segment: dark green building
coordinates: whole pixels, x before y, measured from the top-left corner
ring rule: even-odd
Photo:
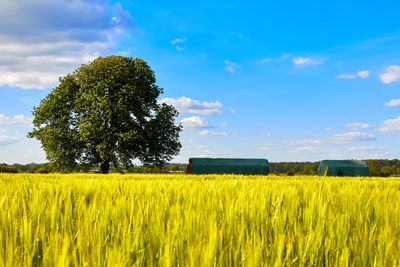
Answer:
[[[371,176],[369,168],[366,162],[357,160],[324,160],[320,162],[317,170],[317,174],[321,176]]]
[[[268,160],[264,159],[247,159],[225,158],[189,158],[189,164],[187,170],[187,174],[232,174],[255,175],[268,175],[269,171],[269,165]]]

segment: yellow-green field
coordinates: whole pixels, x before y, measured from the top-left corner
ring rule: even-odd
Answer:
[[[323,266],[391,266],[400,264],[400,180],[384,178],[352,178],[338,177],[324,178],[313,176],[277,177],[219,175],[199,176],[173,175],[150,175],[36,174],[0,174],[0,266],[63,266],[67,265],[84,266],[131,266],[260,266],[264,265]]]

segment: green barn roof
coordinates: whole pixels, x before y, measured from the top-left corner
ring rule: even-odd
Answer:
[[[317,170],[317,174],[323,176],[371,176],[367,163],[363,161],[355,160],[324,160],[320,162]]]
[[[187,173],[200,174],[233,174],[256,175],[268,175],[269,171],[269,165],[268,160],[264,159],[248,159],[226,158],[189,158],[189,164]]]

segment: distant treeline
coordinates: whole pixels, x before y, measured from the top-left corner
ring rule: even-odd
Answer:
[[[316,175],[319,162],[271,162],[269,163],[270,173],[277,174],[284,174],[293,175],[297,174],[312,175]]]
[[[296,174],[312,175],[316,175],[319,162],[270,162],[270,173],[279,174],[295,175]],[[386,177],[391,176],[400,176],[400,161],[397,159],[392,160],[380,159],[375,160],[366,160],[370,170],[372,176]]]
[[[316,175],[319,162],[270,162],[269,165],[271,174],[282,175]],[[380,159],[378,160],[366,160],[372,176],[388,177],[389,176],[400,176],[400,162],[398,159],[390,160]],[[118,168],[112,167],[110,172],[135,173],[158,173],[181,172],[186,172],[186,164],[168,164],[162,167],[156,166],[137,166],[126,168]],[[0,164],[0,173],[19,173],[23,172],[32,173],[46,173],[55,172],[49,163],[39,164],[32,163],[23,165],[19,164],[8,165],[3,163],[4,164]],[[82,165],[78,165],[73,172],[90,173],[97,173],[98,169],[88,166]]]
[[[186,172],[186,164],[168,164],[165,166],[133,166],[128,168],[124,167],[117,168],[115,167],[111,167],[110,172],[115,173],[158,173],[181,172]],[[0,173],[45,173],[58,172],[54,169],[53,169],[50,163],[39,164],[33,163],[22,165],[24,164],[16,164],[10,165],[3,163],[0,166]],[[76,173],[98,173],[99,170],[90,166],[84,165],[78,165],[73,172]]]

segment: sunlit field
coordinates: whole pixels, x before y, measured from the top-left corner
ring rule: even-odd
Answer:
[[[324,266],[391,266],[400,264],[400,180],[393,178],[373,178],[298,176],[255,176],[211,175],[205,176],[136,174],[132,175],[112,174],[108,175],[80,174],[0,174],[0,266],[106,265],[167,266],[256,266],[264,265]]]

